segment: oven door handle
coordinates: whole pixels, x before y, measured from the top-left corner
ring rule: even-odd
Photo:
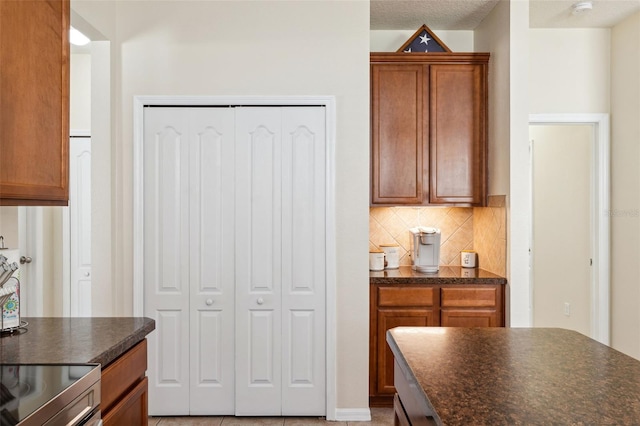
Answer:
[[[85,416],[94,408],[91,406],[87,406],[75,417],[69,422],[68,422],[66,426],[73,426],[79,424],[80,421],[85,418]]]

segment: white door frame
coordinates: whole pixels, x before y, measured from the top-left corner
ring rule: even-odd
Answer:
[[[609,114],[588,114],[529,114],[529,125],[550,124],[589,124],[594,126],[594,142],[592,156],[592,167],[593,173],[591,185],[592,189],[592,228],[594,232],[592,251],[594,258],[591,288],[591,331],[592,337],[604,344],[610,344],[610,237],[610,145]],[[533,290],[533,281],[530,268],[529,286],[530,294]],[[532,243],[532,235],[530,235],[530,248]],[[533,221],[532,211],[529,219]],[[533,211],[533,202],[530,207]],[[530,222],[530,230],[533,228]]]
[[[326,420],[336,420],[336,287],[335,184],[335,121],[336,113],[334,96],[286,96],[282,97],[268,96],[251,97],[247,96],[220,97],[216,96],[134,96],[133,178],[133,315],[140,317],[144,315],[143,234],[144,211],[143,198],[143,174],[144,106],[226,106],[230,105],[241,106],[291,106],[295,105],[324,106],[326,111],[326,281]]]

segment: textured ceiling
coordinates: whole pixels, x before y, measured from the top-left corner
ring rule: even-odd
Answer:
[[[433,30],[474,30],[500,0],[370,0],[370,29],[375,30],[416,30],[424,24]],[[626,17],[640,10],[640,0],[593,0],[593,10],[575,16],[571,12],[571,5],[583,0],[530,0],[530,28],[606,28],[614,26]]]

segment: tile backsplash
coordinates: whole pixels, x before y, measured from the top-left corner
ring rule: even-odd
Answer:
[[[400,265],[411,265],[411,259],[409,255],[410,245],[410,228],[421,226],[435,227],[441,230],[441,242],[440,261],[441,265],[460,266],[460,250],[473,249],[473,208],[443,207],[371,207],[369,221],[369,243],[370,249],[378,249],[381,244],[398,244],[400,248]]]
[[[369,217],[369,250],[378,249],[380,245],[397,244],[400,248],[400,265],[411,265],[410,251],[410,228],[421,226],[435,227],[441,229],[441,265],[460,266],[460,251],[465,250],[475,250],[478,254],[478,267],[501,276],[506,276],[506,221],[505,196],[490,196],[488,207],[477,208],[451,207],[371,207]]]
[[[507,244],[506,227],[506,196],[490,196],[489,199],[488,207],[478,208],[474,208],[474,250],[478,252],[479,267],[495,274],[506,277],[506,248]]]

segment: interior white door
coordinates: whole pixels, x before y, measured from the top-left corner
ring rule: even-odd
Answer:
[[[234,259],[233,150],[234,114],[231,108],[146,108],[145,113],[145,161],[144,165],[145,235],[145,314],[156,318],[156,330],[149,338],[150,413],[155,414],[210,415],[234,413]]]
[[[239,108],[236,118],[236,415],[325,415],[325,246],[325,157],[324,108],[293,107],[281,108]]]
[[[326,415],[326,406],[326,257],[326,177],[325,155],[326,151],[325,118],[325,108],[284,108],[282,120],[282,243],[282,356],[282,415]]]
[[[190,343],[189,316],[190,291],[189,272],[189,121],[189,111],[181,108],[146,108],[144,120],[144,274],[144,314],[156,320],[156,329],[148,337],[149,413],[155,415],[189,415],[189,351]]]
[[[282,186],[281,161],[281,108],[242,108],[237,111],[236,124],[236,332],[236,415],[281,415],[281,348],[282,344],[281,323],[282,230],[281,207]]]
[[[91,139],[87,137],[71,137],[70,142],[70,159],[69,172],[70,176],[69,213],[70,257],[70,299],[71,317],[91,317],[91,311]]]
[[[234,111],[230,108],[193,108],[189,114],[189,236],[190,324],[189,359],[190,367],[189,414],[194,415],[222,415],[234,412],[234,240],[234,162]]]
[[[153,415],[326,415],[325,338],[325,167],[325,108],[313,107],[167,108],[144,108],[144,313],[156,320],[156,329],[149,337],[149,412]]]

